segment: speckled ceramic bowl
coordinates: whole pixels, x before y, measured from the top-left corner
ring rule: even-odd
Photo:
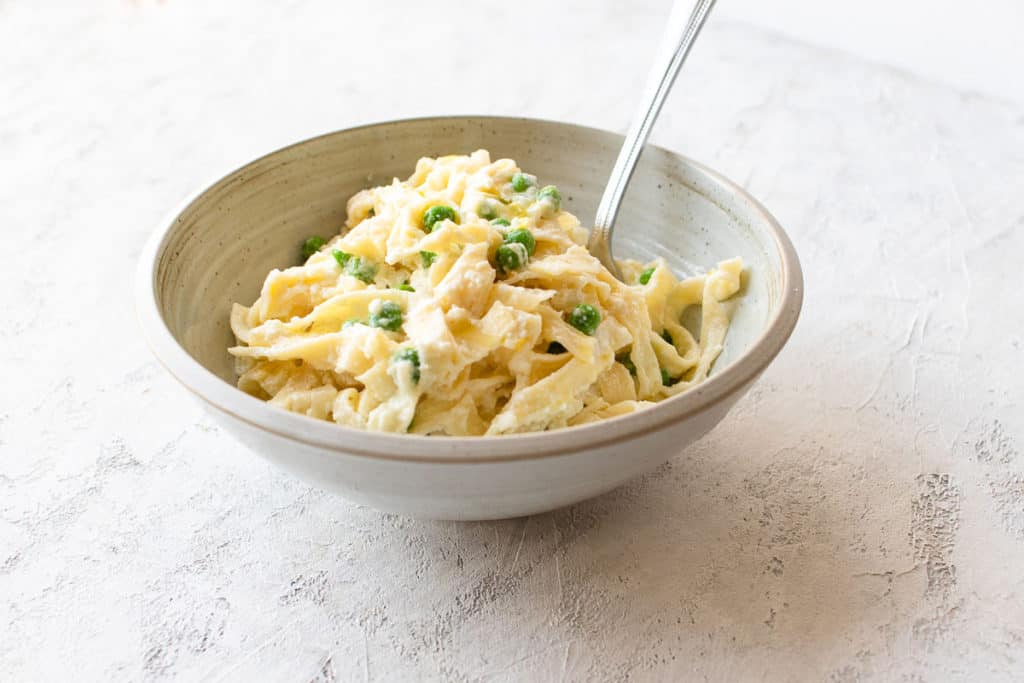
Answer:
[[[802,299],[802,274],[791,243],[774,219],[742,189],[710,169],[657,147],[646,149],[618,220],[615,254],[643,259],[663,255],[680,274],[737,255],[744,258],[749,274],[722,354],[710,378],[695,389],[640,412],[594,424],[542,433],[496,437],[426,437],[357,431],[277,409],[238,390],[228,349],[234,342],[228,323],[231,302],[253,302],[269,269],[293,264],[297,246],[308,234],[328,234],[343,223],[346,199],[357,190],[409,175],[420,157],[489,149],[493,158],[508,157],[563,191],[564,207],[587,222],[592,216],[622,139],[613,133],[562,123],[515,118],[457,117],[398,121],[345,130],[308,140],[267,155],[225,176],[190,199],[159,227],[141,255],[137,280],[137,305],[143,331],[157,358],[179,381],[205,403],[215,417],[251,449],[313,483],[378,508],[417,517],[466,520],[510,517],[545,511],[599,494],[667,461],[718,423],[785,344],[797,321]]]

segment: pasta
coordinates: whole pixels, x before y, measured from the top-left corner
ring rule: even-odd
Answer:
[[[233,305],[231,316],[239,388],[284,409],[354,428],[433,435],[495,435],[562,428],[630,413],[684,391],[704,380],[722,349],[743,267],[740,259],[726,260],[707,273],[679,281],[661,258],[649,264],[621,261],[625,283],[615,279],[585,247],[587,232],[573,215],[561,209],[561,196],[554,186],[540,187],[510,159],[492,160],[482,149],[470,155],[420,159],[411,178],[359,192],[348,201],[346,228],[329,242],[315,237],[306,242],[303,265],[270,271],[253,306]],[[699,332],[689,330],[681,320],[689,307],[700,307]]]

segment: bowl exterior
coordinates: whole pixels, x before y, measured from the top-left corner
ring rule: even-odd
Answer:
[[[511,518],[549,511],[600,495],[664,464],[719,423],[749,387],[749,383],[730,396],[664,428],[608,445],[547,458],[483,462],[415,462],[362,456],[295,442],[207,405],[211,413],[219,423],[255,453],[317,487],[336,492],[350,500],[388,512],[422,519],[468,521]],[[492,440],[480,440],[480,456],[484,456]]]

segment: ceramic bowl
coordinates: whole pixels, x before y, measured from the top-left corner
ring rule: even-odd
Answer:
[[[252,303],[270,269],[294,264],[298,245],[309,234],[329,234],[342,226],[347,198],[358,190],[409,176],[420,157],[488,149],[494,158],[508,157],[563,191],[563,207],[589,222],[623,138],[617,134],[570,124],[518,118],[449,117],[395,121],[339,131],[283,148],[233,171],[189,199],[158,228],[141,255],[137,279],[137,307],[144,334],[159,361],[210,410],[217,420],[252,450],[318,486],[380,509],[421,518],[472,520],[519,516],[556,508],[605,492],[669,460],[717,424],[782,348],[797,322],[802,299],[802,275],[792,244],[772,216],[740,187],[701,164],[657,147],[646,148],[616,224],[615,254],[644,260],[661,255],[682,275],[734,256],[742,256],[749,270],[723,351],[706,383],[636,414],[563,430],[497,437],[429,437],[357,431],[278,409],[237,390],[229,348],[234,342],[228,323],[231,302]]]

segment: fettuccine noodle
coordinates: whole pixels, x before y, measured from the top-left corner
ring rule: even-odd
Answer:
[[[560,428],[631,413],[703,382],[722,349],[730,318],[730,298],[740,289],[741,259],[723,261],[708,273],[678,281],[662,259],[647,264],[620,262],[627,284],[615,279],[585,247],[587,232],[573,215],[561,209],[557,188],[541,188],[510,159],[493,161],[482,149],[470,155],[421,159],[409,180],[361,191],[349,199],[345,230],[325,244],[311,239],[305,264],[271,272],[253,306],[234,305],[230,320],[238,345],[233,347],[241,389],[287,410],[361,429],[435,435],[495,435]],[[690,306],[700,306],[699,335],[682,325],[683,314]]]

